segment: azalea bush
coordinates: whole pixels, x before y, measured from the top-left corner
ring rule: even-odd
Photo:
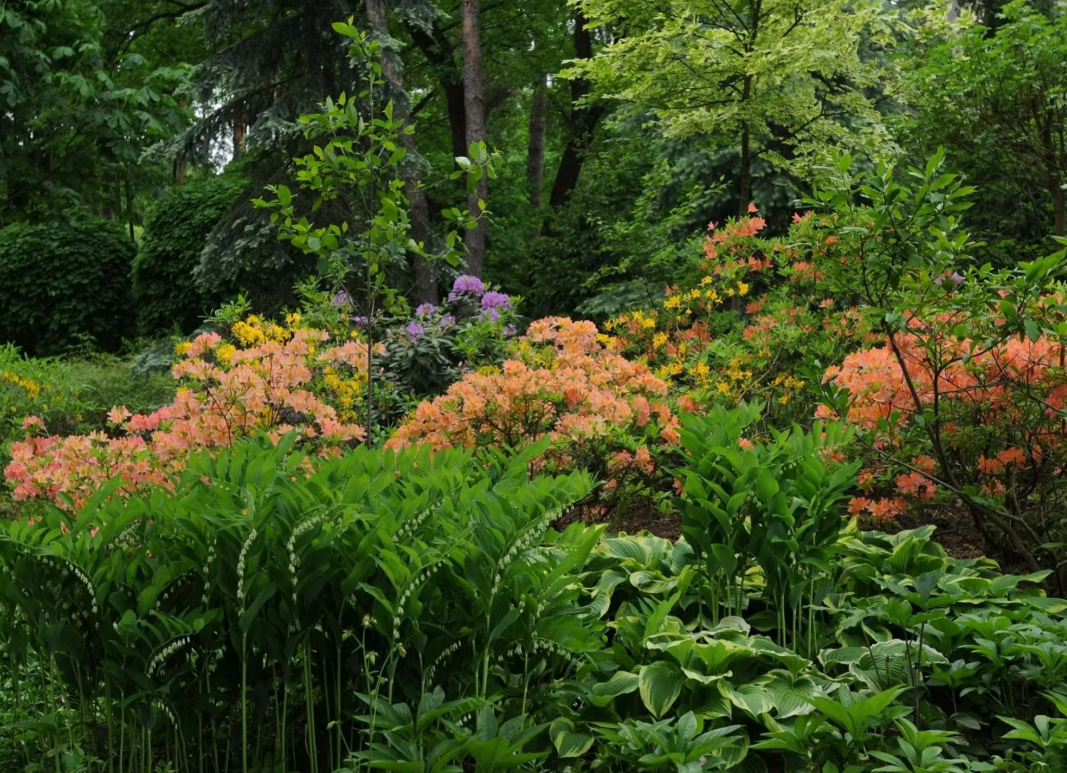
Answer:
[[[358,442],[366,436],[356,409],[367,381],[367,345],[357,340],[335,341],[324,331],[300,328],[294,316],[285,327],[251,317],[232,326],[233,344],[216,333],[206,333],[177,347],[180,358],[171,371],[180,384],[174,401],[148,414],[134,414],[123,405],[111,409],[108,430],[65,436],[47,434],[45,422],[38,416],[27,417],[22,425],[31,436],[13,445],[5,476],[17,500],[45,499],[75,510],[108,480],[119,477],[123,483],[116,492],[126,494],[149,484],[167,484],[185,467],[190,454],[199,450],[226,447],[252,434],[263,433],[275,440],[295,431],[303,443],[323,455]]]
[[[23,422],[28,416],[37,416],[52,434],[68,434],[106,428],[108,412],[116,402],[128,405],[138,412],[148,412],[171,400],[174,394],[173,381],[162,376],[135,373],[128,360],[107,355],[71,360],[29,357],[12,345],[2,345],[0,349],[0,460],[6,465],[10,442],[24,439]]]
[[[851,354],[825,372],[828,389],[821,416],[843,417],[860,430],[861,443],[853,452],[868,461],[860,482],[870,492],[853,500],[853,510],[888,518],[914,503],[945,498],[958,502],[984,536],[990,550],[1006,549],[1032,569],[1060,566],[1057,547],[1067,535],[1061,514],[1063,495],[1058,482],[1065,464],[1064,401],[1067,377],[1064,367],[1064,308],[1054,283],[1064,272],[1065,253],[1009,269],[995,270],[970,259],[970,239],[958,222],[971,190],[941,170],[941,156],[934,156],[923,170],[910,170],[906,177],[887,165],[867,174],[852,175],[848,157],[841,159],[814,202],[819,206],[818,227],[841,235],[817,264],[836,296],[856,298],[877,322],[879,344]]]
[[[644,361],[670,386],[672,396],[685,411],[705,412],[713,405],[737,405],[745,401],[763,401],[768,424],[780,426],[809,417],[815,406],[815,395],[805,388],[813,360],[831,360],[859,346],[870,332],[870,324],[862,310],[829,296],[812,261],[826,246],[811,239],[812,218],[797,216],[788,235],[778,239],[764,237],[765,222],[752,205],[749,215],[720,225],[711,222],[702,255],[682,282],[665,288],[663,298],[652,307],[622,314],[605,323],[605,342],[621,354]],[[832,233],[821,236],[833,243]]]
[[[421,403],[401,425],[387,445],[393,448],[424,444],[434,448],[519,449],[547,437],[552,445],[537,465],[547,470],[588,469],[607,482],[606,493],[615,494],[629,485],[646,487],[656,471],[653,450],[679,441],[678,422],[667,400],[667,385],[645,365],[628,360],[605,346],[594,324],[562,318],[547,318],[533,322],[503,364],[467,374],[439,397]]]

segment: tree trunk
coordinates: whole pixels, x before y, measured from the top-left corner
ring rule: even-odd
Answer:
[[[465,99],[462,72],[457,70],[453,48],[445,33],[435,19],[431,33],[410,22],[406,22],[406,27],[413,40],[433,67],[441,72],[440,82],[445,98],[450,125],[453,156],[467,156]]]
[[[751,196],[751,163],[750,130],[748,121],[743,121],[741,132],[741,149],[739,189],[739,217],[743,217],[747,214]]]
[[[462,0],[463,76],[467,146],[486,141],[485,119],[484,77],[482,69],[482,56],[480,34],[480,0]],[[487,222],[480,209],[487,197],[487,176],[483,174],[478,181],[474,192],[468,196],[468,209],[472,217],[478,217],[477,227],[467,232],[465,241],[467,249],[467,269],[472,276],[480,276],[484,268],[486,244]]]
[[[245,151],[245,146],[246,126],[244,118],[244,107],[242,106],[238,111],[233,120],[233,149],[234,159],[244,155]]]
[[[579,105],[580,100],[589,92],[589,84],[583,79],[571,80],[571,112],[565,145],[553,184],[549,202],[553,208],[562,206],[578,181],[588,147],[591,142],[593,133],[605,111],[602,105]],[[592,57],[592,41],[584,15],[580,10],[575,13],[574,34],[575,59],[588,59]]]
[[[128,177],[125,181],[126,213],[128,224],[128,229],[131,242],[136,245],[135,230],[134,196],[132,187]]]
[[[1055,235],[1062,237],[1067,235],[1067,211],[1065,211],[1065,193],[1058,180],[1054,180],[1051,187],[1054,210],[1054,226],[1053,231]]]
[[[751,165],[751,129],[747,119],[742,121],[741,128],[741,150],[739,184],[739,217],[744,217],[747,213],[752,194]],[[752,75],[745,75],[741,104],[743,110],[747,109],[752,93]]]
[[[449,119],[453,157],[466,156],[468,152],[466,113],[464,86],[462,81],[443,81],[442,86],[445,95],[447,112]]]
[[[547,75],[540,74],[534,84],[530,113],[527,166],[527,186],[530,206],[535,209],[541,209],[543,196],[545,140],[546,133]]]
[[[414,240],[428,247],[433,243],[434,235],[430,222],[430,210],[418,167],[418,155],[414,135],[404,133],[400,138],[408,154],[402,169],[406,195],[408,199]],[[383,78],[391,92],[394,105],[394,118],[408,124],[409,112],[402,74],[393,59],[393,53],[383,45],[379,57]],[[420,303],[438,303],[438,294],[431,267],[425,258],[418,254],[412,256],[416,295]],[[371,25],[380,40],[389,39],[388,17],[382,0],[365,0],[367,15]]]

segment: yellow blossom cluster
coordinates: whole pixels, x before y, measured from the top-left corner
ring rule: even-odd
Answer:
[[[0,381],[11,383],[21,388],[30,399],[35,399],[41,394],[42,386],[35,381],[31,379],[9,371],[4,371],[0,376]]]
[[[323,384],[331,398],[332,402],[338,410],[338,417],[342,422],[351,423],[357,422],[360,418],[359,408],[364,400],[367,383],[367,377],[366,372],[357,370],[348,374],[335,367],[326,367],[323,371]]]
[[[244,348],[257,346],[269,341],[284,342],[290,340],[294,332],[299,326],[300,314],[292,314],[287,317],[287,326],[283,327],[271,321],[265,321],[256,315],[251,315],[244,320],[237,321],[231,328],[231,332],[235,340]]]

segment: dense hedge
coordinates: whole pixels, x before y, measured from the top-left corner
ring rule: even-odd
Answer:
[[[55,354],[86,343],[87,336],[98,349],[115,350],[132,331],[130,269],[136,251],[122,225],[108,220],[86,217],[67,223],[54,222],[39,225],[15,224],[0,231],[0,341],[13,342],[28,353],[36,355]]]
[[[217,287],[208,295],[193,280],[192,274],[198,263],[207,238],[219,220],[238,200],[247,183],[237,175],[225,175],[169,189],[146,223],[144,241],[133,265],[133,290],[138,310],[138,329],[142,334],[149,335],[177,330],[187,333],[196,329],[203,316],[225,299],[225,288]]]

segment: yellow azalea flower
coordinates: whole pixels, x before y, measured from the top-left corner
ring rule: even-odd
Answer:
[[[713,303],[718,302],[720,298],[719,294],[713,289],[709,289],[705,294],[705,298],[709,301]]]
[[[747,294],[749,290],[749,285],[743,282],[739,282],[737,291],[739,296],[743,296]]]
[[[239,321],[232,326],[232,333],[239,343],[243,346],[252,346],[265,342],[265,337],[263,331],[244,321]],[[255,317],[249,317],[250,320]]]
[[[725,382],[720,381],[717,385],[717,391],[725,395],[730,394],[730,386]]]
[[[702,286],[706,286],[710,284],[713,280],[710,275],[706,275],[701,279],[700,284]]]
[[[185,341],[177,344],[174,349],[175,353],[180,356],[183,356],[187,354],[191,348],[191,342]]]
[[[605,345],[610,342],[610,337],[603,333],[597,333],[596,336],[596,340],[600,343]]]
[[[733,296],[735,292],[734,288],[727,288],[725,292],[726,292],[727,297],[731,297]]]
[[[704,379],[710,374],[710,369],[706,362],[700,361],[695,364],[693,371],[697,378]]]
[[[678,296],[670,296],[664,303],[664,307],[671,310],[680,308],[681,304],[681,298]]]
[[[786,405],[790,401],[791,395],[787,393],[783,395],[779,398],[779,403],[782,405]]]
[[[229,363],[236,351],[236,347],[231,344],[223,344],[216,349],[215,354],[216,361],[220,363]]]
[[[667,334],[663,332],[658,332],[653,338],[652,344],[654,348],[662,348],[667,342],[668,338]]]
[[[649,329],[655,328],[656,324],[656,320],[651,318],[647,318],[643,320],[642,324],[644,328]]]

